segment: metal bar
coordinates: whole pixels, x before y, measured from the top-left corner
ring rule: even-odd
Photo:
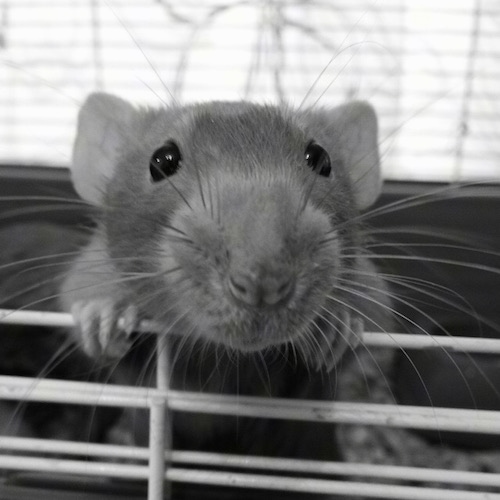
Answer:
[[[226,472],[191,470],[174,468],[168,471],[167,475],[171,480],[209,485],[234,486],[257,489],[263,489],[312,493],[331,495],[341,495],[351,497],[357,497],[402,500],[500,500],[500,494],[459,490],[448,490],[437,488],[426,488],[410,486],[404,486],[329,480],[287,477],[282,477],[270,475],[246,474]]]
[[[171,498],[170,484],[165,485],[165,450],[172,450],[170,411],[169,413],[167,406],[167,400],[164,398],[158,398],[150,408],[150,432],[149,447],[150,455],[149,459],[148,500],[163,500],[165,491],[167,494],[167,498]],[[166,336],[160,334],[157,338],[156,354],[157,362],[156,384],[158,389],[168,394],[169,384],[168,354]]]
[[[387,332],[364,332],[362,341],[365,346],[418,349],[431,348],[445,348],[460,352],[496,353],[500,353],[500,339],[488,338],[466,337],[436,336],[421,334],[407,334]],[[70,328],[74,326],[72,314],[25,310],[0,309],[0,323],[65,327]],[[154,332],[155,326],[153,322],[142,322],[139,330],[150,332]]]
[[[165,428],[166,400],[159,399],[152,405],[150,410],[149,443],[149,463],[148,486],[148,500],[162,500],[164,492],[165,464],[165,442],[164,438],[165,432]]]
[[[169,389],[169,373],[167,337],[162,335],[158,337],[157,389],[46,379],[0,376],[0,398],[27,401],[44,401],[93,405],[150,408],[150,449],[84,443],[56,442],[18,438],[0,437],[0,448],[18,451],[49,452],[100,457],[115,457],[149,461],[149,465],[64,460],[45,457],[0,456],[0,468],[143,479],[148,479],[148,500],[162,500],[165,490],[165,478],[169,481],[185,481],[223,486],[234,486],[354,496],[362,495],[367,498],[430,499],[500,499],[500,494],[356,482],[325,479],[295,478],[234,472],[170,468],[165,472],[165,460],[178,464],[219,467],[248,468],[270,471],[358,476],[406,481],[431,481],[445,484],[494,487],[500,487],[500,475],[404,467],[278,459],[216,454],[212,453],[171,451],[170,411],[179,411],[330,422],[334,422],[474,432],[500,433],[500,420],[496,411],[466,410],[357,403],[276,399],[174,391]],[[368,333],[363,336],[364,345],[399,348],[440,348],[472,352],[500,352],[500,340],[492,339],[437,337],[391,333]],[[65,327],[70,327],[74,324],[71,315],[45,312],[0,310],[0,322]],[[151,331],[154,324],[142,324],[144,330]]]
[[[298,400],[279,398],[270,398],[176,391],[161,391],[157,389],[89,383],[50,379],[34,379],[22,377],[0,376],[0,399],[108,406],[148,408],[159,398],[165,399],[170,410],[200,413],[323,422],[344,423],[451,431],[476,432],[500,434],[500,420],[498,412],[485,410],[389,405],[385,404],[357,403],[338,401]]]
[[[349,481],[289,477],[274,475],[252,474],[176,468],[170,468],[165,475],[169,481],[183,482],[228,487],[238,487],[323,494],[338,494],[351,497],[362,496],[366,498],[376,498],[406,500],[500,500],[500,494],[459,490],[448,490],[436,488],[378,484]],[[12,456],[0,456],[0,468],[11,470],[75,474],[89,476],[103,476],[128,479],[148,479],[149,469],[144,465],[133,465],[120,463],[94,462],[55,459]]]
[[[138,480],[147,480],[149,471],[147,465],[141,465],[107,462],[93,462],[41,457],[0,455],[0,469],[43,472],[54,474],[75,474],[87,476],[119,478]]]
[[[192,465],[223,468],[229,466],[233,468],[271,471],[290,472],[305,474],[337,475],[408,481],[449,483],[448,484],[489,487],[500,487],[500,474],[441,469],[434,469],[403,466],[339,462],[277,458],[192,451],[168,451],[165,451],[165,459],[175,465]],[[102,460],[112,458],[122,460],[148,461],[149,449],[145,448],[129,446],[16,437],[0,437],[0,449],[12,452],[24,452],[89,457]]]

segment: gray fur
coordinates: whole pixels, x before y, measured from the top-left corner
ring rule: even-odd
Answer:
[[[155,320],[163,332],[172,334],[175,363],[172,384],[183,388],[289,397],[333,398],[333,385],[312,376],[311,369],[327,364],[328,355],[337,362],[348,348],[354,348],[360,338],[343,320],[345,311],[364,320],[370,328],[379,324],[374,310],[385,309],[384,286],[366,257],[356,217],[360,211],[374,201],[380,189],[376,119],[373,110],[366,103],[352,103],[335,109],[297,112],[290,109],[246,103],[212,103],[162,109],[136,109],[117,98],[100,94],[89,97],[80,114],[73,164],[74,185],[82,197],[102,208],[97,230],[72,267],[63,289],[64,307],[69,310],[74,303],[93,304],[84,316],[97,331],[103,322],[98,309],[113,300],[115,318],[130,304],[137,306],[140,316]],[[330,427],[326,434],[307,424],[288,423],[277,432],[268,420],[261,427],[242,419],[235,423],[193,416],[180,419],[181,435],[190,435],[190,443],[208,447],[206,433],[219,448],[222,433],[234,426],[241,449],[276,454],[332,459],[337,457]],[[180,170],[167,180],[152,182],[149,170],[150,157],[167,139],[176,142],[183,156]],[[321,177],[306,164],[305,149],[312,139],[328,151],[334,167],[331,177]],[[260,301],[253,303],[240,283],[256,284]],[[90,355],[97,355],[104,347],[92,338],[83,343]],[[181,350],[191,340],[201,340],[202,350]],[[114,331],[110,343],[120,340],[120,332]]]
[[[90,97],[81,111],[73,165],[73,174],[78,191],[91,202],[104,205],[100,227],[83,258],[85,265],[77,264],[65,287],[66,292],[76,288],[80,278],[85,284],[82,295],[114,296],[118,302],[136,301],[145,314],[154,318],[169,331],[172,322],[181,330],[244,351],[257,350],[306,337],[315,337],[313,320],[327,309],[333,322],[338,316],[338,305],[328,298],[340,277],[346,272],[342,245],[352,247],[358,261],[362,258],[356,224],[345,223],[357,213],[356,205],[363,206],[374,199],[379,187],[376,120],[372,109],[365,103],[353,103],[335,109],[295,113],[291,110],[245,103],[214,103],[159,110],[138,109],[133,112],[130,105],[115,97],[99,94]],[[294,293],[283,307],[250,308],[235,302],[228,288],[228,279],[243,273],[257,280],[272,280],[284,274],[295,282]],[[157,183],[150,182],[149,156],[168,139],[176,141],[182,153],[182,168],[170,179]],[[311,138],[328,150],[337,167],[330,178],[319,177],[305,164],[304,151]],[[147,288],[155,291],[155,300],[144,300],[144,281],[115,285],[119,278],[133,272],[151,273]],[[98,261],[99,273],[84,273],[93,261]],[[82,298],[76,293],[66,293],[66,303]],[[335,224],[340,222],[346,227],[336,236]],[[100,194],[96,194],[96,171],[100,172],[99,184]],[[104,131],[100,141],[96,131]],[[93,287],[89,280],[99,280]]]

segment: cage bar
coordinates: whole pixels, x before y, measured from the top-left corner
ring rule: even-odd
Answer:
[[[236,487],[341,495],[355,497],[414,500],[476,500],[483,499],[500,500],[500,494],[487,490],[500,487],[500,474],[397,466],[300,460],[172,450],[170,412],[178,411],[312,421],[351,424],[377,425],[408,428],[500,434],[500,416],[495,411],[372,404],[341,401],[332,402],[213,394],[172,390],[169,386],[169,358],[167,337],[158,335],[157,388],[135,387],[24,377],[0,376],[0,399],[90,405],[145,408],[150,409],[150,443],[148,448],[102,444],[0,436],[0,468],[16,471],[144,480],[148,482],[148,500],[161,500],[169,492],[170,482],[186,482],[225,487]],[[500,353],[500,339],[438,337],[393,333],[364,333],[364,345],[398,348],[437,348],[469,352]],[[0,322],[63,327],[70,327],[74,324],[71,315],[45,312],[0,310]],[[385,480],[423,484],[409,485],[378,483]],[[439,483],[445,487],[428,487],[430,482]],[[149,330],[153,325],[143,323],[143,330]],[[473,491],[466,488],[484,488],[486,491]],[[300,477],[283,476],[290,473],[300,474]]]

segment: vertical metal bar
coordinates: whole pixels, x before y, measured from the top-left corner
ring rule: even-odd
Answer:
[[[149,465],[150,469],[148,485],[148,500],[162,500],[165,496],[170,499],[170,484],[165,484],[165,450],[171,450],[172,446],[172,437],[171,421],[167,406],[167,401],[162,398],[153,400],[150,410],[150,440],[149,444],[150,454],[150,460]],[[167,335],[157,335],[157,361],[156,384],[158,389],[168,391],[169,385],[169,357]]]
[[[152,402],[150,410],[150,429],[149,452],[150,450],[149,463],[148,494],[148,500],[163,500],[164,496],[165,456],[164,433],[165,424],[166,402],[162,399],[157,399]]]

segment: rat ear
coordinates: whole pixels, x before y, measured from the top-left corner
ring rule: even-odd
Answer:
[[[303,115],[314,137],[325,137],[331,155],[341,159],[351,183],[356,204],[359,209],[365,209],[374,203],[380,193],[382,184],[378,148],[378,128],[377,119],[374,109],[367,102],[354,101],[329,110],[325,109],[317,109],[305,111]]]
[[[378,146],[378,128],[377,117],[372,106],[365,102],[355,101],[338,107],[332,110],[333,125],[337,141],[336,146],[339,150],[345,165],[346,171],[350,179],[357,206],[361,209],[367,208],[375,202],[381,192],[382,184]]]
[[[112,176],[121,147],[127,142],[128,131],[136,112],[132,105],[122,99],[109,94],[101,93],[93,93],[87,98],[79,112],[76,138],[74,143],[71,170],[73,182],[75,189],[82,198],[96,205],[100,205],[103,200],[105,187]]]

